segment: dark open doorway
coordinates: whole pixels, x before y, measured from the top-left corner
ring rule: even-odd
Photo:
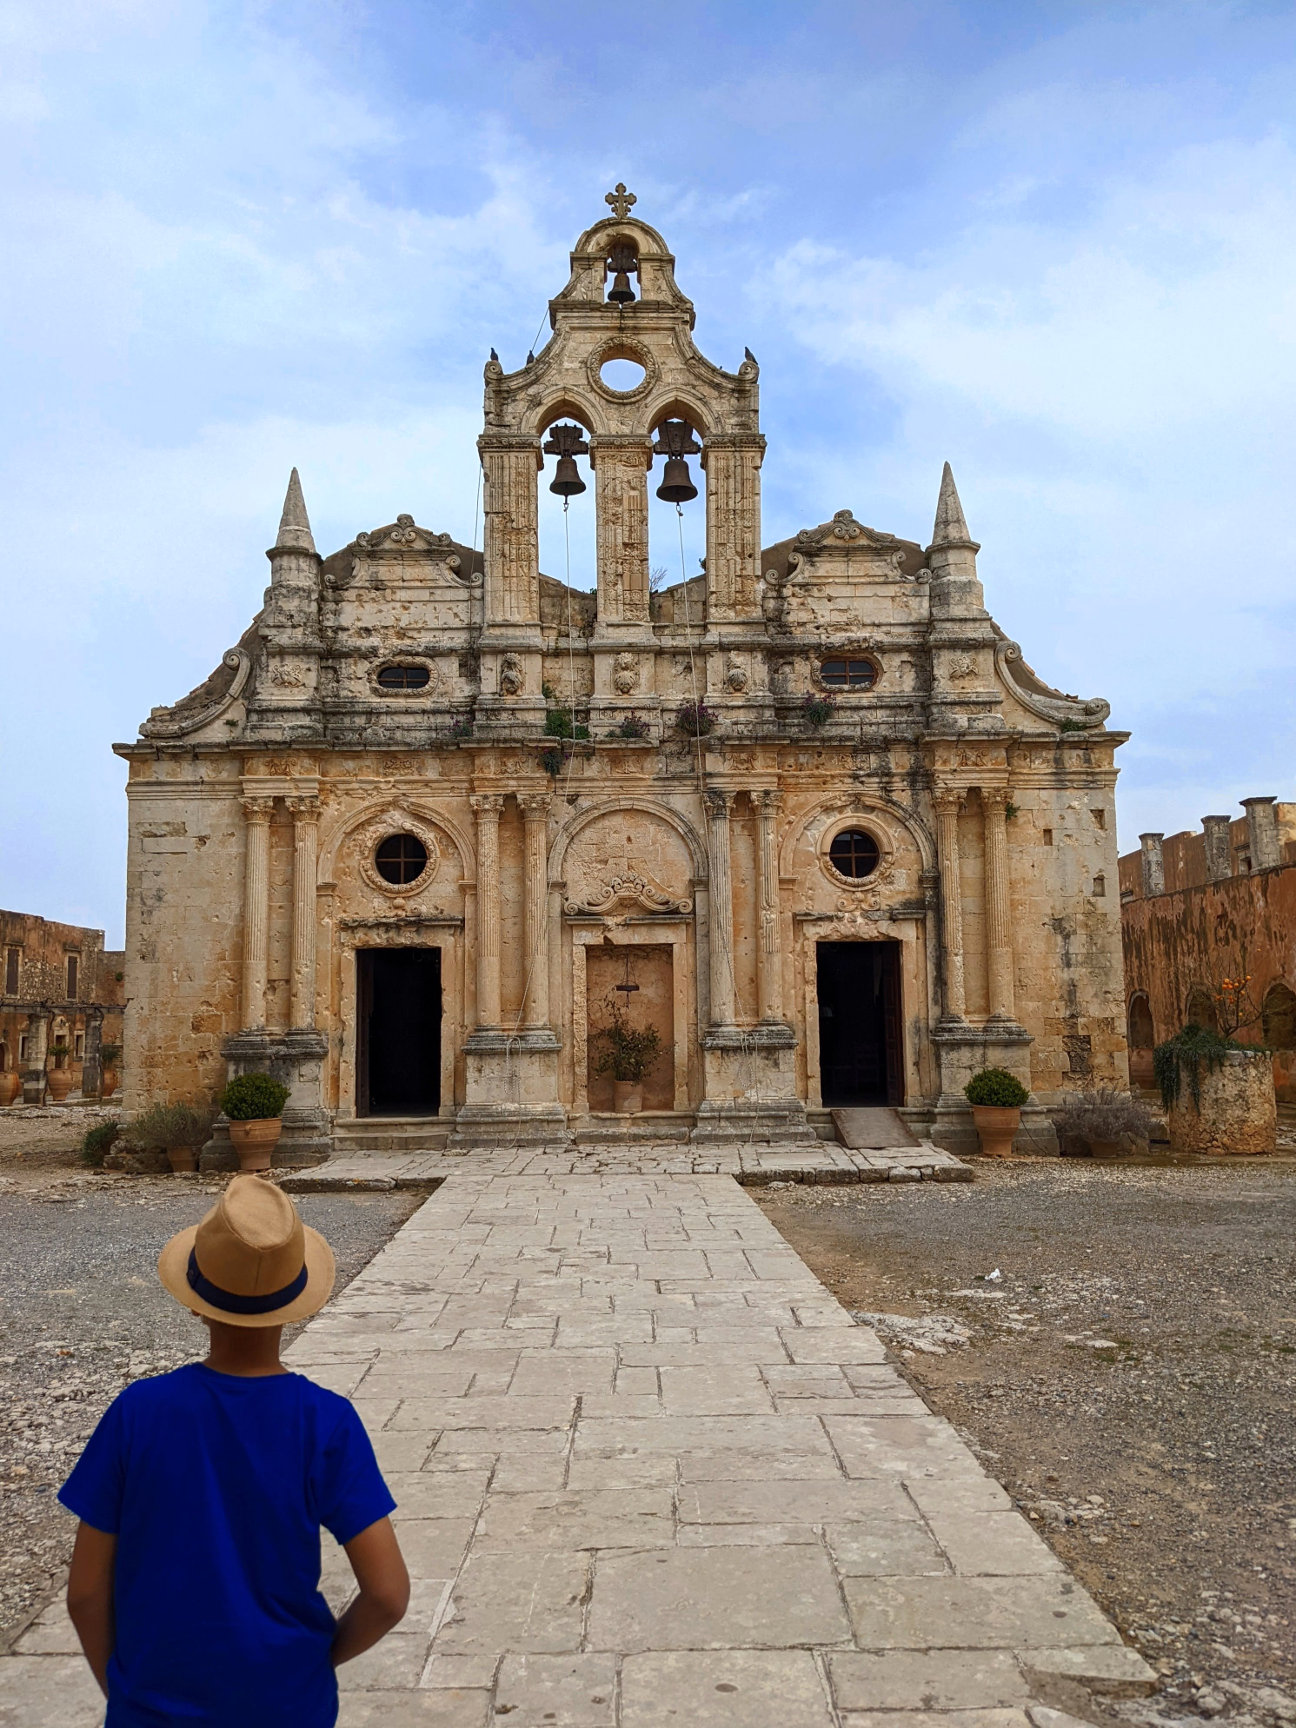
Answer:
[[[900,1002],[900,944],[895,941],[818,942],[817,951],[821,1093],[824,1106],[900,1105],[904,1101]]]
[[[441,951],[434,947],[357,949],[357,1114],[362,1115],[435,1115],[440,1107],[441,1069]]]

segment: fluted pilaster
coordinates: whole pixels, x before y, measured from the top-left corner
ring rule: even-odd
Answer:
[[[521,794],[519,798],[525,825],[525,938],[528,972],[528,985],[524,1010],[524,1023],[529,1027],[547,1027],[549,1020],[548,885],[547,875],[548,815],[551,799],[548,792]]]
[[[292,969],[290,1025],[295,1030],[312,1030],[315,1022],[316,889],[319,804],[316,797],[291,797],[286,802],[293,821]]]
[[[734,793],[710,789],[704,794],[709,835],[709,908],[711,1021],[713,1025],[731,1025],[734,1019],[734,992],[732,954],[732,881],[729,825]]]
[[[649,621],[649,587],[647,486],[652,447],[648,438],[601,435],[591,438],[591,459],[596,478],[597,564],[597,613],[600,629],[623,624],[647,625]]]
[[[992,1018],[1015,1019],[1014,971],[1007,847],[1006,812],[1009,794],[1005,788],[982,789],[985,867],[985,905],[987,940],[989,1007]]]
[[[245,824],[245,859],[242,1000],[242,1019],[245,1030],[263,1029],[266,1021],[266,1006],[269,906],[269,834],[274,799],[267,797],[250,797],[243,800]]]
[[[497,1028],[500,1023],[500,925],[499,824],[504,798],[502,794],[472,794],[471,801],[477,820],[477,1020],[480,1028]]]
[[[783,796],[778,790],[765,790],[755,796],[758,820],[759,900],[759,937],[757,947],[758,979],[758,1012],[761,1020],[778,1020],[782,1018],[781,958],[779,940],[780,911],[777,854],[777,821]]]
[[[942,966],[944,985],[944,1014],[947,1019],[962,1020],[965,1016],[965,1003],[961,885],[958,838],[958,818],[963,796],[957,792],[939,792],[933,799],[936,818],[941,911]]]

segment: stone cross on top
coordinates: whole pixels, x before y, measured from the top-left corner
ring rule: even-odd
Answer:
[[[636,195],[627,193],[625,183],[617,183],[614,192],[605,195],[605,202],[610,206],[615,217],[619,219],[623,219],[628,216],[631,207],[637,203]]]

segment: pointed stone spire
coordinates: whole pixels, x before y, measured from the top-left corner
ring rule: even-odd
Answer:
[[[971,540],[949,461],[944,466],[931,543],[933,548],[968,547],[979,551],[979,546]]]
[[[294,467],[291,471],[275,548],[316,552],[299,478],[298,470]]]

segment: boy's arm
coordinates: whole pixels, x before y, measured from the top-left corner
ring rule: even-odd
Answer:
[[[335,1667],[372,1647],[403,1618],[408,1606],[410,1590],[408,1574],[390,1519],[384,1516],[344,1545],[360,1591],[338,1622],[332,1646],[332,1662]]]
[[[113,1594],[113,1573],[117,1537],[99,1530],[82,1521],[78,1525],[67,1588],[67,1608],[85,1656],[102,1691],[107,1696],[107,1666],[114,1645]]]

